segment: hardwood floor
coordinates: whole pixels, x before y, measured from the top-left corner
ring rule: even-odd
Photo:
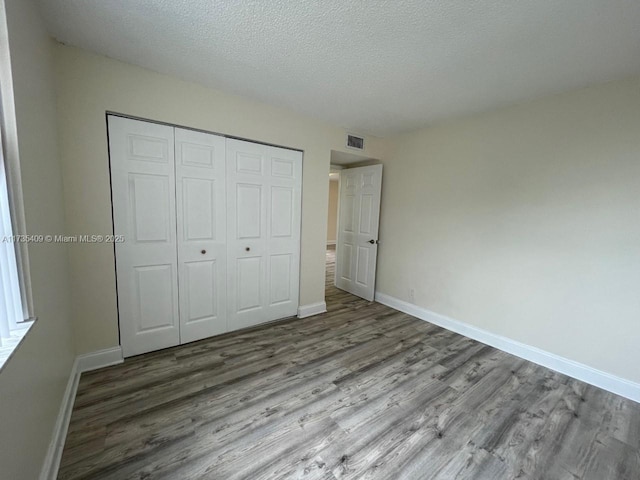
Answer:
[[[327,314],[300,320],[287,320],[129,359],[123,364],[82,375],[59,473],[61,479],[328,479],[595,479],[640,479],[640,405],[383,306],[360,299],[332,287],[333,250],[328,252]]]

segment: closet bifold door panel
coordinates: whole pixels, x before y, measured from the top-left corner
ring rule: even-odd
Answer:
[[[115,244],[119,318],[121,342],[124,356],[131,356],[180,344],[177,261],[174,142],[174,128],[167,126],[108,116],[114,231],[115,235],[124,235],[125,242]]]
[[[226,253],[225,137],[179,128],[175,128],[176,198],[178,249],[178,276],[180,307],[180,328],[181,344],[227,332],[226,283],[227,279],[226,262]]]
[[[290,316],[296,315],[298,306],[299,286],[302,152],[231,139],[226,140],[227,172],[227,210],[228,326],[230,331]]]

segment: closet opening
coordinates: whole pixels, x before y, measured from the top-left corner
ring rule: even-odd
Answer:
[[[116,274],[120,336],[124,357],[137,355],[296,315],[299,305],[302,152],[161,123],[107,115],[114,235],[122,236],[126,241],[115,244]]]

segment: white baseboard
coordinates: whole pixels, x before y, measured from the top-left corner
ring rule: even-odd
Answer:
[[[336,245],[336,240],[328,240],[327,242],[327,246],[332,246]]]
[[[81,373],[124,362],[121,346],[119,346],[112,348],[77,356],[73,363],[54,428],[51,441],[43,465],[39,480],[56,480],[69,425]]]
[[[56,480],[71,415],[80,377],[80,372],[78,369],[78,359],[76,358],[73,363],[66,388],[63,396],[58,416],[55,423],[51,441],[42,468],[39,479],[42,480]]]
[[[323,300],[323,302],[318,302],[316,303],[299,306],[298,311],[298,318],[303,318],[324,313],[327,311],[326,304]]]
[[[123,357],[122,348],[120,346],[111,348],[77,356],[79,372],[85,372],[113,365],[118,364],[123,362]]]
[[[527,360],[629,399],[640,402],[640,384],[627,380],[546,351],[476,327],[431,311],[377,291],[374,297],[376,301],[390,307],[488,345]]]

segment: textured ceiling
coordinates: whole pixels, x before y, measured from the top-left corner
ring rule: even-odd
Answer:
[[[51,34],[62,42],[165,73],[282,106],[365,134],[384,135],[420,127],[441,119],[486,110],[511,103],[640,72],[640,0],[272,0],[220,1],[208,0],[40,0]]]

